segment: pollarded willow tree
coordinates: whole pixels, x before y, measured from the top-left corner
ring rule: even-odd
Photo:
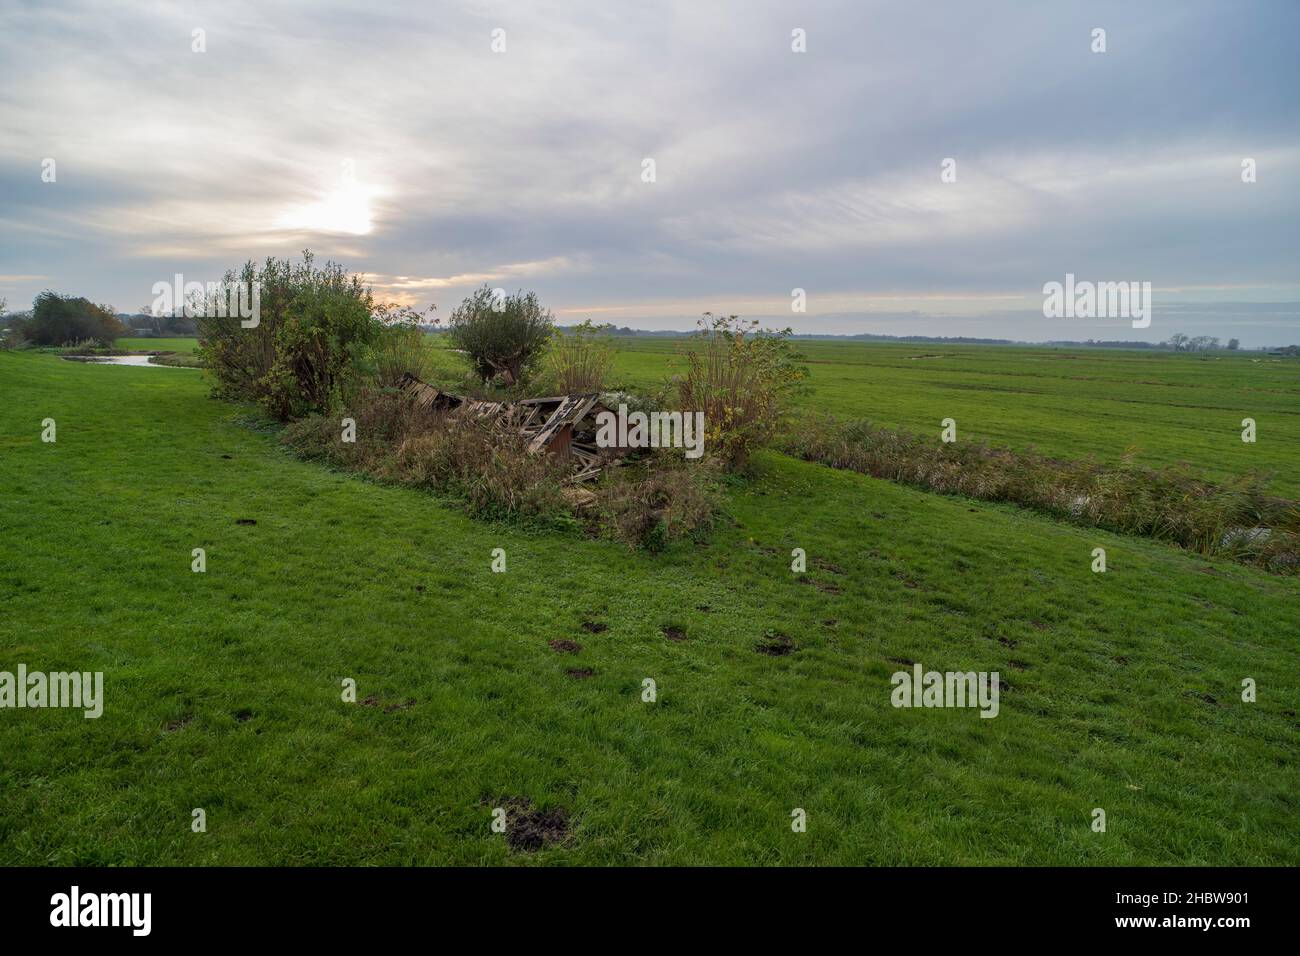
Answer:
[[[476,373],[485,381],[500,377],[506,385],[514,385],[536,363],[554,330],[553,314],[541,306],[535,293],[521,291],[510,296],[485,285],[463,300],[449,318],[449,337],[453,344],[467,353]]]

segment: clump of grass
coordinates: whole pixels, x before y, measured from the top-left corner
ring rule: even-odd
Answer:
[[[904,431],[879,427],[865,421],[845,423],[809,419],[783,437],[782,449],[796,457],[944,493],[1018,504],[1076,523],[1168,541],[1205,555],[1225,555],[1275,571],[1294,571],[1300,568],[1300,505],[1267,495],[1268,476],[1252,472],[1226,483],[1215,483],[1191,473],[1185,466],[1148,469],[1126,462],[1118,466],[1101,465],[1091,460],[1071,461],[970,442],[942,443]]]
[[[153,364],[173,367],[196,368],[201,368],[205,367],[202,359],[195,355],[175,352],[156,353],[151,360]]]
[[[420,326],[408,320],[385,325],[379,333],[372,349],[375,379],[382,386],[396,386],[407,372],[426,382],[432,373],[433,359],[427,338]]]

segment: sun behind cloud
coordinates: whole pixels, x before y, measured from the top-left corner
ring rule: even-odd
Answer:
[[[317,201],[291,207],[283,212],[276,220],[276,227],[297,231],[333,234],[366,235],[373,230],[373,220],[371,201],[376,193],[375,188],[352,182],[347,182],[331,190]]]

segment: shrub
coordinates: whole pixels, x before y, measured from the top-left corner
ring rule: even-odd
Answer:
[[[335,262],[318,268],[308,250],[299,264],[268,258],[260,269],[250,261],[237,273],[227,272],[225,283],[260,284],[259,321],[255,327],[244,328],[238,315],[229,315],[213,295],[196,310],[204,314],[196,319],[200,336],[199,354],[216,379],[214,392],[223,397],[257,401],[278,419],[315,412],[327,412],[337,404],[345,378],[355,371],[365,350],[380,328],[372,317],[373,299],[370,289]]]
[[[611,325],[594,325],[588,320],[575,327],[558,331],[550,339],[545,355],[547,385],[558,394],[576,394],[602,391],[613,360],[613,344],[607,332]]]
[[[451,315],[449,322],[449,337],[454,346],[466,352],[476,373],[485,381],[499,376],[507,386],[516,385],[528,369],[535,363],[553,331],[553,316],[541,307],[534,293],[518,293],[498,300],[491,288],[485,285],[464,300]]]
[[[718,317],[705,312],[697,333],[684,346],[685,372],[677,378],[680,407],[684,413],[704,411],[706,443],[731,469],[743,468],[753,450],[770,441],[782,424],[790,398],[799,390],[808,372],[790,341],[791,329],[775,332],[758,330],[758,322],[743,322],[736,316]]]
[[[46,290],[35,298],[30,314],[12,321],[10,335],[37,346],[60,346],[91,341],[104,348],[111,347],[116,338],[123,334],[125,329],[117,318],[111,306],[95,304],[86,299],[60,295]]]

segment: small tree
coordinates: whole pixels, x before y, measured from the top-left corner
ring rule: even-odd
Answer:
[[[1239,339],[1235,338],[1230,338],[1227,344],[1227,350],[1239,350]]]
[[[518,292],[512,296],[499,296],[486,284],[464,300],[451,315],[449,321],[449,338],[454,345],[467,353],[475,371],[485,382],[500,376],[506,385],[515,385],[539,357],[554,328],[552,313],[541,307],[535,293]]]

